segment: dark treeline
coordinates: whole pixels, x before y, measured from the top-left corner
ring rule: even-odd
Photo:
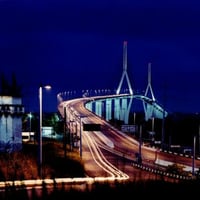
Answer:
[[[134,197],[145,198],[147,197],[154,200],[159,199],[159,200],[164,197],[165,199],[178,198],[186,196],[190,197],[199,195],[199,189],[200,183],[196,180],[184,181],[180,183],[162,181],[162,180],[155,181],[148,180],[150,181],[138,181],[121,183],[117,182],[111,185],[107,183],[95,183],[84,190],[76,189],[73,186],[66,189],[64,183],[60,188],[55,184],[53,189],[49,192],[48,186],[44,184],[40,192],[37,191],[40,189],[33,188],[28,190],[23,185],[19,190],[12,186],[8,186],[4,192],[0,192],[0,199],[2,200],[18,198],[17,199],[35,200],[39,200],[43,199],[48,200],[52,200],[57,199],[62,200],[72,197],[73,199],[80,198],[87,198],[88,200],[93,199],[105,199],[109,197],[116,197],[120,198],[129,197],[129,198]]]
[[[167,117],[164,119],[165,120],[156,118],[155,118],[153,122],[151,118],[147,121],[144,120],[144,113],[137,113],[136,121],[136,125],[142,125],[142,137],[144,140],[147,139],[151,140],[152,138],[150,134],[152,130],[152,125],[154,130],[153,140],[160,141],[162,140],[162,136],[164,136],[164,143],[166,148],[169,148],[171,144],[172,145],[180,145],[183,147],[192,147],[193,145],[194,135],[196,138],[196,148],[198,153],[200,148],[199,144],[200,144],[199,138],[200,134],[200,114],[196,113],[169,113]],[[133,120],[134,116],[132,112],[130,115],[129,124],[134,124]],[[139,129],[135,136],[139,137]],[[164,135],[163,133],[164,130]]]
[[[22,95],[22,89],[20,85],[18,83],[16,77],[14,73],[13,72],[11,76],[11,80],[10,82],[8,78],[6,78],[4,74],[1,74],[0,79],[1,79],[0,82],[1,83],[0,86],[0,96],[6,96],[21,97]]]
[[[128,134],[139,140],[140,136],[145,145],[154,146],[168,150],[175,151],[180,153],[184,153],[184,149],[188,149],[192,151],[194,147],[194,139],[196,140],[195,144],[196,154],[200,155],[200,113],[169,113],[167,117],[163,119],[155,118],[151,118],[145,121],[145,116],[144,112],[140,112],[134,113],[130,112],[128,125],[136,125],[136,131]],[[117,120],[113,118],[108,122],[112,125],[120,130],[125,121],[121,120]],[[142,129],[142,133],[140,133],[140,129]]]

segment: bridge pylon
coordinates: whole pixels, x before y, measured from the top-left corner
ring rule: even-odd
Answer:
[[[129,92],[132,96],[133,95],[133,91],[131,85],[128,75],[127,70],[127,41],[124,41],[123,44],[123,70],[122,77],[121,77],[119,85],[116,92],[117,95],[121,93],[120,92],[124,79],[126,78],[127,84],[128,84]]]
[[[151,63],[148,63],[148,83],[145,93],[146,98],[150,92],[150,94],[152,99],[154,102],[155,100],[155,98],[151,84]]]
[[[145,97],[149,98],[150,102],[147,102],[143,101],[143,105],[145,114],[145,120],[147,121],[149,119],[158,118],[162,119],[167,116],[167,113],[163,108],[156,104],[156,101],[151,84],[151,63],[148,63],[148,84],[145,93]],[[150,95],[150,97],[147,96]]]

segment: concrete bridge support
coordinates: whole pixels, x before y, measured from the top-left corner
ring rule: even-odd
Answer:
[[[118,120],[120,119],[120,99],[119,98],[115,98],[114,101],[114,118]]]
[[[114,119],[123,121],[125,125],[129,123],[129,116],[133,98],[129,98],[125,97],[127,98],[109,98],[105,99],[97,100],[93,102],[89,102],[86,104],[86,108],[93,112],[100,117],[105,117],[106,121],[108,121],[112,119],[114,116]]]
[[[106,99],[106,110],[105,108],[106,114],[106,121],[108,121],[112,119],[112,99]]]
[[[101,117],[102,117],[102,101],[97,100],[96,102],[95,100],[95,114]]]
[[[94,110],[92,109],[93,107],[93,102],[88,102],[85,107],[89,110]]]

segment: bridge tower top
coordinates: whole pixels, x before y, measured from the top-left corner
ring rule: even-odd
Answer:
[[[146,98],[148,95],[148,93],[150,93],[152,100],[155,101],[155,98],[151,84],[151,63],[148,63],[148,83],[145,93]]]
[[[120,91],[124,80],[126,77],[127,85],[128,83],[129,92],[132,96],[133,95],[133,91],[131,85],[128,75],[127,70],[127,41],[124,41],[123,44],[123,70],[122,77],[121,77],[119,85],[117,89],[116,94],[120,94]]]

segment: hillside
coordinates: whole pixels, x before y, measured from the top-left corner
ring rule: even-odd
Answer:
[[[65,159],[64,154],[63,143],[58,141],[44,141],[43,144],[43,178],[67,177],[84,177],[84,168],[82,164],[76,151],[71,152],[67,150],[67,155]],[[33,143],[24,143],[23,147],[21,152],[9,153],[1,153],[0,156],[1,161],[0,164],[0,181],[15,180],[31,179],[35,179],[39,178],[38,173],[38,165],[37,161],[38,157],[38,145]]]

